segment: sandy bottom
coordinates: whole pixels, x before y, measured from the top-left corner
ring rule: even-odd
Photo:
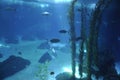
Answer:
[[[63,47],[63,49],[56,49],[57,57],[53,59],[51,60],[53,61],[51,61],[45,65],[41,65],[38,61],[43,54],[48,51],[50,50],[46,49],[37,49],[37,48],[40,44],[44,42],[44,41],[37,40],[35,41],[22,41],[18,44],[11,44],[7,45],[10,47],[0,47],[0,52],[3,53],[3,58],[0,58],[0,62],[4,61],[5,60],[10,56],[13,55],[21,57],[30,61],[32,63],[28,66],[26,66],[26,68],[9,77],[3,80],[56,80],[55,77],[57,75],[60,73],[65,72],[65,70],[69,72],[71,68],[70,69],[71,65],[71,60],[70,49],[66,48],[68,47]],[[119,65],[120,67],[120,62],[119,62],[117,63],[116,64],[116,68],[119,74],[120,74],[120,70]],[[48,77],[48,79],[47,79],[41,79],[40,73],[41,75],[42,73],[42,78],[43,78],[43,75]],[[22,52],[22,55],[19,55],[18,53],[19,51]],[[53,75],[49,74],[52,72],[56,73]],[[47,68],[47,72],[46,70]]]
[[[11,55],[19,56],[30,61],[32,63],[28,66],[26,66],[26,68],[9,77],[3,80],[40,80],[40,77],[35,75],[39,73],[39,70],[41,70],[39,66],[42,64],[38,63],[38,61],[43,54],[49,50],[45,49],[37,49],[37,45],[38,46],[44,41],[35,40],[37,41],[22,41],[18,44],[9,44],[10,47],[8,48],[2,47],[4,48],[0,48],[1,53],[5,53],[3,54],[3,58],[0,58],[0,62],[4,61],[5,60]],[[64,53],[64,52],[58,49],[57,51],[56,49],[57,57],[55,58],[47,64],[47,68],[48,72],[47,71],[48,80],[55,80],[55,76],[60,73],[63,72],[63,67],[69,67],[71,63],[70,59],[70,55],[69,51]],[[50,75],[50,72],[54,72],[55,73],[54,75]],[[22,52],[22,55],[19,55],[18,53],[19,51]],[[41,67],[42,69],[44,68],[42,67]]]

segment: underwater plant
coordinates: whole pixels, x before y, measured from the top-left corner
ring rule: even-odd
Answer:
[[[38,78],[40,79],[38,80],[48,80],[48,66],[49,62],[47,60],[45,63],[41,63],[38,67],[38,70],[36,74],[34,75]]]

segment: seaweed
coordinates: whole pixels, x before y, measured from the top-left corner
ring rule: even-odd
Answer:
[[[47,60],[45,63],[41,63],[38,67],[38,70],[35,75],[38,79],[43,80],[48,80],[48,68],[49,62]]]

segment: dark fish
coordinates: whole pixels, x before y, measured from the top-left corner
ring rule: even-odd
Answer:
[[[41,63],[45,63],[47,60],[49,62],[53,59],[51,55],[47,52],[45,52],[40,58],[38,62]]]
[[[22,52],[20,51],[17,53],[20,55],[22,55]]]
[[[50,49],[50,46],[48,42],[47,41],[42,43],[36,48],[39,49]]]
[[[78,37],[77,36],[76,41],[82,40],[84,38],[80,37]]]
[[[50,75],[54,75],[55,74],[52,70],[52,72],[50,72]]]
[[[53,39],[51,39],[50,42],[52,43],[56,43],[60,42],[60,40],[55,38]]]
[[[65,30],[60,30],[59,33],[67,33],[69,31]]]

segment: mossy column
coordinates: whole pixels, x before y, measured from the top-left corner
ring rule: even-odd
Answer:
[[[80,51],[79,56],[79,63],[80,61],[79,66],[79,74],[82,78],[83,68],[83,59],[84,51],[84,47],[86,39],[85,25],[85,7],[82,3],[81,5],[81,27],[80,31],[82,39],[80,42],[80,46],[79,53]]]
[[[69,15],[70,21],[69,19],[70,29],[70,34],[71,40],[70,38],[71,46],[71,51],[72,65],[72,73],[73,71],[72,76],[73,80],[75,80],[75,68],[76,64],[75,60],[76,52],[76,42],[75,44],[76,40],[75,42],[76,37],[75,32],[74,19],[74,8],[75,2],[78,0],[73,0],[71,3],[70,10],[69,11]]]
[[[87,59],[87,71],[88,77],[87,75],[87,80],[91,80],[91,73],[92,75],[91,71],[91,67],[94,66],[98,66],[98,37],[100,24],[101,20],[102,14],[104,10],[112,0],[99,0],[96,5],[95,10],[93,11],[90,23],[90,31],[88,40],[88,44],[87,48],[88,52]]]

